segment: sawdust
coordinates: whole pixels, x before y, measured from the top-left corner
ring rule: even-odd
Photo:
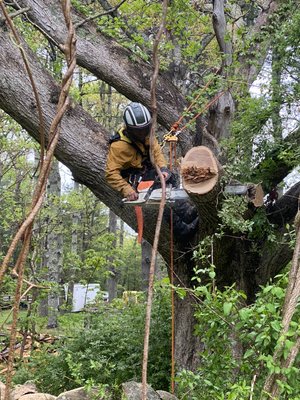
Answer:
[[[185,182],[190,183],[198,183],[203,182],[216,176],[218,174],[215,170],[210,167],[209,167],[208,167],[186,166],[188,167],[183,167],[181,172],[183,178]]]

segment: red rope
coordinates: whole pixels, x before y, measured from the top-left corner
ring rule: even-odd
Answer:
[[[194,121],[196,119],[205,111],[213,104],[223,95],[225,94],[225,91],[223,91],[221,92],[213,98],[210,102],[206,104],[204,108],[198,113],[185,125],[179,130],[182,131],[188,127],[190,123]]]
[[[206,85],[202,88],[194,100],[192,101],[188,107],[185,112],[191,111],[190,110],[194,105],[197,101],[202,93],[209,87],[211,83],[214,79],[215,77],[212,78],[212,79],[208,81]],[[178,121],[173,124],[171,128],[171,132],[174,131],[175,131],[178,129],[181,122],[184,117],[183,113],[178,120]]]

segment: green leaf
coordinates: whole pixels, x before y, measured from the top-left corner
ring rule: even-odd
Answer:
[[[245,358],[247,358],[251,356],[255,353],[253,349],[251,348],[250,348],[245,352],[244,357]]]
[[[270,326],[271,324],[271,326],[276,332],[280,332],[281,328],[281,326],[280,322],[275,320],[276,321],[271,321]]]
[[[186,295],[186,290],[182,288],[175,288],[176,292],[180,299],[184,299]]]
[[[212,279],[214,279],[216,275],[215,270],[214,272],[213,270],[209,272],[209,277]]]
[[[272,294],[279,299],[283,298],[285,295],[285,293],[284,289],[283,289],[279,287],[274,287],[272,290]]]
[[[247,308],[243,308],[239,310],[239,315],[242,321],[246,321],[250,317],[251,311],[251,310]]]
[[[224,315],[228,316],[230,313],[232,309],[233,305],[233,303],[229,302],[225,302],[223,305],[223,309]]]

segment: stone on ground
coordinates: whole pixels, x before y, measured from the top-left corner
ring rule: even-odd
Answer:
[[[122,384],[123,394],[124,400],[141,400],[142,390],[142,385],[143,384],[132,381],[131,382],[127,382]],[[159,395],[157,393],[151,386],[147,385],[147,400],[161,400]]]

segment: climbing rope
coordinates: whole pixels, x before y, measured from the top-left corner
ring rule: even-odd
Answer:
[[[170,272],[171,294],[171,393],[174,394],[175,390],[175,308],[174,277],[174,252],[173,229],[173,211],[171,208],[170,213]]]
[[[174,248],[173,225],[173,211],[170,207],[170,273],[171,295],[171,393],[174,394],[175,388],[175,306],[174,277]],[[172,174],[173,169],[177,167],[177,159],[176,146],[178,139],[177,135],[170,135],[164,139],[169,143],[169,169]]]
[[[154,289],[153,289],[156,259],[158,244],[166,199],[166,187],[164,178],[161,171],[154,161],[153,150],[154,137],[157,121],[157,111],[156,88],[159,70],[158,47],[165,28],[168,4],[168,0],[163,0],[163,13],[161,22],[153,44],[153,64],[154,68],[151,83],[151,87],[150,91],[151,95],[151,102],[153,113],[153,121],[150,134],[150,159],[152,164],[154,165],[161,182],[162,192],[162,197],[160,202],[153,242],[151,259],[149,271],[149,280],[147,302],[146,306],[145,327],[143,352],[142,369],[142,377],[141,400],[147,400],[147,373],[149,348],[150,326],[151,320],[152,302]]]
[[[182,127],[180,127],[180,125],[184,117],[184,113],[181,115],[177,122],[174,123],[168,133],[164,135],[161,145],[162,149],[164,147],[166,142],[168,142],[173,139],[171,138],[177,138],[178,140],[178,137],[182,132],[184,130],[194,121],[201,115],[213,104],[222,96],[225,94],[225,91],[222,91],[216,95],[213,99],[206,104],[200,112],[199,112],[192,118]],[[200,94],[198,94],[194,101],[190,104],[186,111],[190,110],[197,100],[199,98]],[[208,84],[203,88],[203,90],[207,88]],[[210,83],[211,81],[207,82]]]
[[[172,126],[169,132],[164,137],[161,145],[162,149],[166,143],[169,143],[169,168],[172,173],[174,164],[177,168],[176,146],[179,138],[178,137],[181,133],[184,130],[222,96],[224,95],[225,91],[219,93],[211,100],[191,119],[183,127],[179,127],[182,122],[185,114],[189,112],[194,106],[201,95],[210,85],[214,79],[214,76],[202,89],[180,117]],[[173,211],[171,207],[170,212],[170,273],[171,295],[171,393],[174,394],[175,390],[175,301],[174,278],[175,273],[174,270],[174,244],[173,221]]]
[[[214,78],[214,76],[202,89],[180,117],[172,126],[169,132],[164,137],[161,145],[162,149],[167,142],[169,145],[169,168],[172,174],[173,170],[173,166],[177,168],[177,159],[176,146],[179,139],[178,137],[183,130],[184,130],[195,120],[202,114],[223,95],[224,95],[225,91],[219,93],[210,101],[188,122],[184,126],[180,128],[180,124],[181,124],[185,114],[189,112],[194,106],[201,95],[210,85]],[[170,207],[170,273],[171,295],[171,393],[174,394],[175,390],[175,302],[174,279],[174,246],[173,223],[173,211]]]
[[[171,393],[174,394],[175,388],[175,306],[174,279],[174,249],[173,226],[173,211],[170,207],[170,273],[171,295]],[[177,164],[176,145],[178,140],[177,136],[170,136],[167,140],[169,144],[169,168],[172,174],[173,168],[173,159],[175,168],[176,168]]]
[[[67,28],[67,40],[64,49],[65,56],[68,68],[62,79],[62,89],[59,96],[56,113],[49,129],[49,134],[47,152],[45,158],[43,148],[41,151],[40,174],[33,196],[30,210],[11,242],[0,268],[0,285],[2,282],[10,261],[20,241],[22,242],[18,257],[12,272],[17,278],[17,285],[16,285],[9,345],[9,350],[6,374],[6,386],[4,396],[4,400],[9,400],[15,358],[14,354],[16,339],[19,308],[20,301],[22,297],[22,289],[23,283],[28,283],[31,288],[38,287],[34,284],[26,282],[24,278],[25,264],[30,249],[30,245],[34,220],[43,203],[47,181],[51,167],[52,159],[57,142],[59,138],[59,125],[62,118],[69,107],[69,100],[68,96],[76,63],[75,33],[70,16],[70,1],[66,0],[62,5],[64,15]],[[40,104],[38,99],[38,95],[27,59],[21,47],[20,49],[36,100],[38,109]],[[20,43],[18,35],[8,14],[5,6],[0,0],[0,8],[9,26],[12,31],[17,43]],[[43,137],[44,133],[44,121],[40,108],[39,113],[40,122],[41,146],[45,146]]]
[[[190,104],[185,111],[180,117],[177,122],[175,122],[172,126],[170,133],[173,131],[177,131],[178,128],[180,124],[184,117],[184,114],[189,112],[194,106],[197,102],[200,97],[204,91],[208,88],[215,78],[215,74],[199,92],[195,98]]]

